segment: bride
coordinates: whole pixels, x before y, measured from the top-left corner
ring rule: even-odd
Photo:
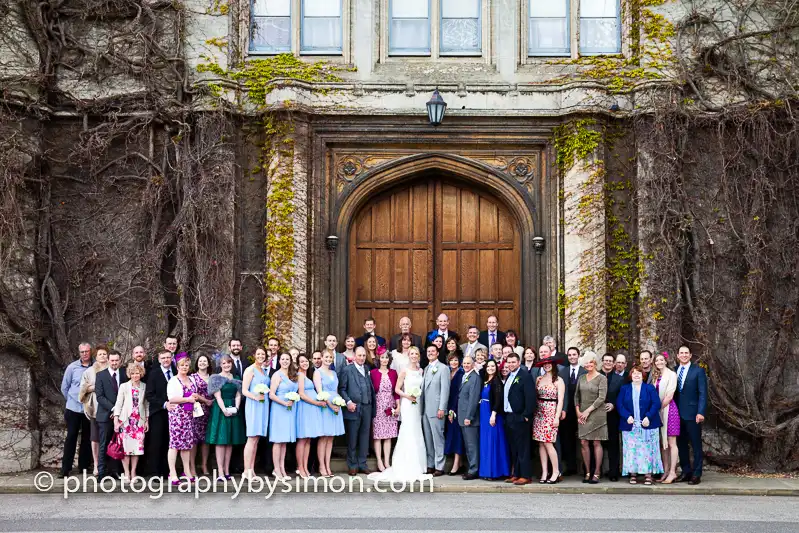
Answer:
[[[392,459],[392,466],[384,471],[370,474],[368,478],[375,481],[412,481],[432,478],[432,474],[426,474],[426,453],[422,428],[420,398],[412,396],[407,392],[417,388],[423,391],[423,372],[419,365],[420,353],[417,347],[413,346],[409,350],[409,363],[399,376],[396,387],[396,392],[401,396],[400,412],[402,416],[402,421],[397,442]]]

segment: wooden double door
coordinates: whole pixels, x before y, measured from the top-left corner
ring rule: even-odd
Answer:
[[[465,340],[465,328],[472,323],[484,330],[487,317],[493,314],[498,316],[502,329],[518,328],[520,319],[520,235],[514,220],[506,207],[495,198],[468,185],[432,177],[407,184],[377,196],[361,209],[351,227],[349,251],[349,309],[348,332],[359,335],[364,318],[371,315],[376,319],[380,335],[390,335],[398,331],[399,318],[407,315],[413,320],[413,332],[421,335],[435,327],[436,317],[443,312],[450,316],[450,329],[458,332]]]

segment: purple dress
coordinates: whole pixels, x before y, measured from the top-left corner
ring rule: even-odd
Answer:
[[[193,404],[187,403],[179,405],[168,413],[169,427],[169,448],[179,450],[190,450],[196,443],[193,422]],[[196,392],[194,384],[188,387],[181,382],[181,386],[183,387],[184,397],[190,396],[192,393]],[[188,410],[185,406],[189,406]]]
[[[204,414],[202,417],[193,417],[193,428],[196,442],[202,443],[206,441],[206,431],[209,420],[209,407],[202,403],[201,404]],[[206,381],[201,378],[199,374],[195,373],[190,376],[194,383],[200,396],[206,399],[210,399],[211,397],[208,393],[208,385]]]
[[[668,412],[668,421],[661,421],[667,425],[666,435],[675,437],[680,435],[680,418],[678,408],[673,398],[669,405]],[[658,389],[662,378],[657,378],[656,386]]]

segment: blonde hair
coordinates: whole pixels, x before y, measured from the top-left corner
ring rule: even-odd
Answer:
[[[415,352],[421,361],[421,354],[417,346],[411,346],[409,349],[408,354],[409,352],[409,358],[411,353]]]
[[[597,367],[599,364],[596,352],[594,352],[589,350],[584,352],[582,356],[579,358],[578,362],[581,367],[584,367],[589,361],[593,361]]]
[[[135,371],[140,373],[140,377],[144,378],[146,371],[143,365],[137,362],[132,362],[127,365],[126,369],[126,373],[129,378]]]

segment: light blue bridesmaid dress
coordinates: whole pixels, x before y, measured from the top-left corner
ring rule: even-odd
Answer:
[[[329,407],[322,408],[322,427],[321,436],[336,436],[344,434],[344,429],[343,414],[340,407],[338,414],[334,413]],[[330,401],[338,395],[338,385],[339,383],[337,374],[332,371],[328,377],[323,371],[322,376],[322,387],[323,391],[330,392]]]
[[[295,402],[291,410],[276,401],[271,402],[269,421],[269,441],[275,443],[296,442],[296,417],[298,410],[296,405],[300,402]],[[276,394],[281,400],[286,400],[286,394],[298,391],[298,383],[290,380],[282,370],[277,373],[282,377],[277,389]]]
[[[319,437],[322,433],[322,408],[301,400],[294,405],[297,411],[296,418],[296,436],[298,439],[305,438],[314,438]],[[317,397],[314,385],[313,380],[306,377],[304,380],[304,394],[315,401]]]
[[[245,411],[246,437],[266,437],[269,426],[269,418],[270,412],[269,408],[268,391],[264,394],[265,400],[261,402],[247,398],[245,404]],[[248,389],[250,393],[255,394],[254,389],[258,384],[265,384],[268,388],[271,380],[263,373],[254,368],[253,378]]]

